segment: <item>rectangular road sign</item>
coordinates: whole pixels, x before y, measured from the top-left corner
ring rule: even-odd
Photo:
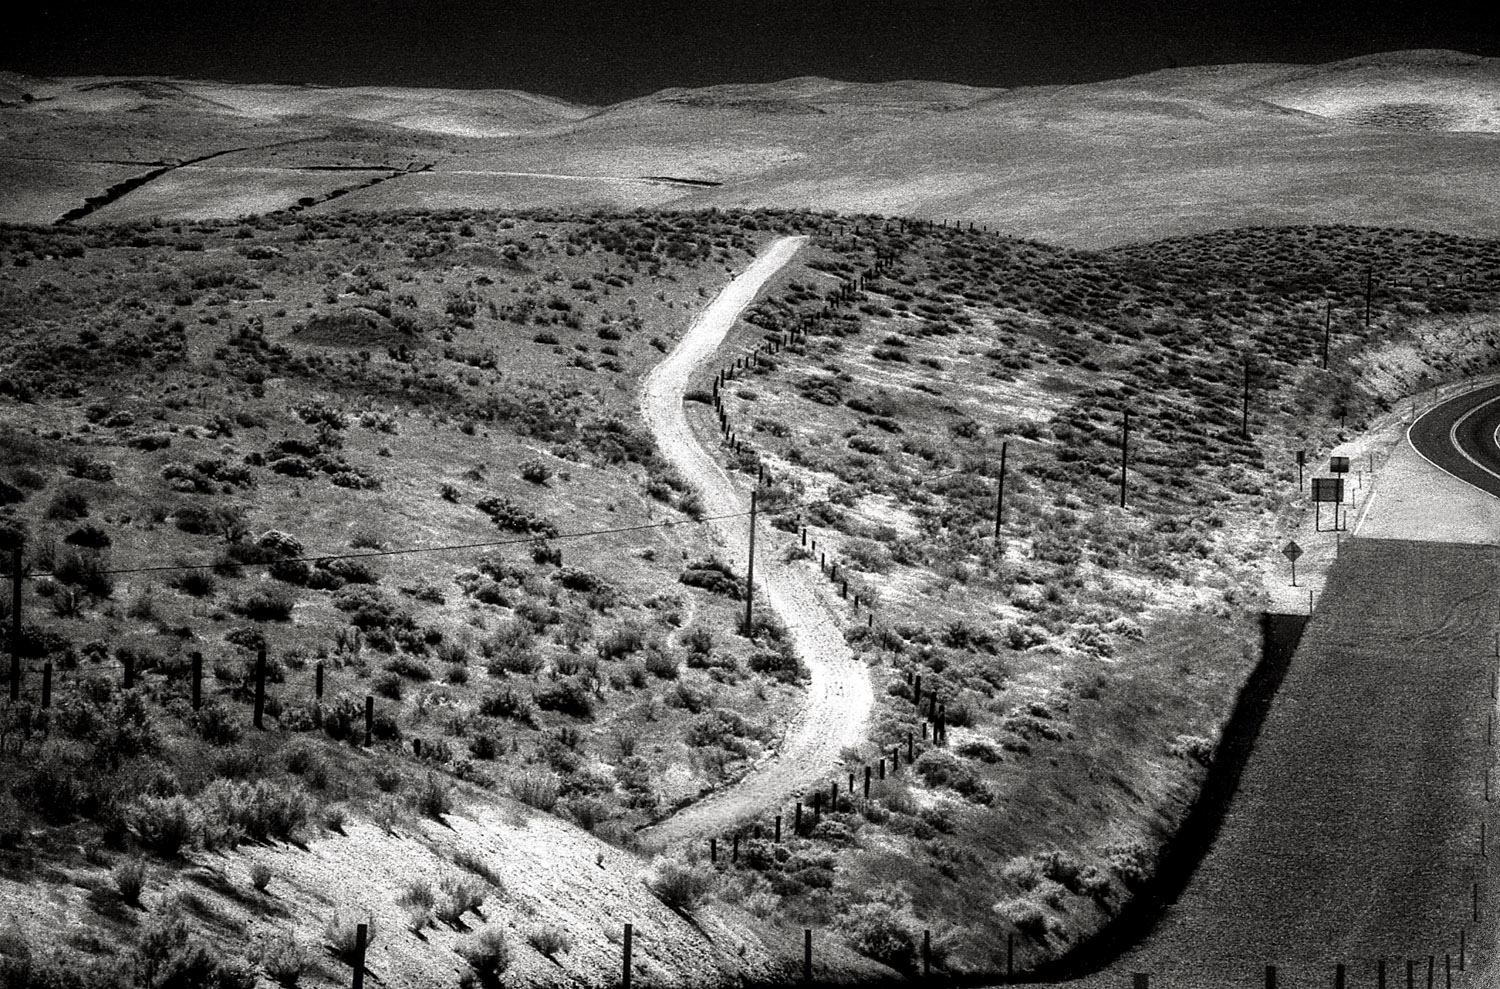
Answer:
[[[1330,458],[1330,472],[1336,474],[1345,474],[1349,472],[1350,468],[1350,458],[1346,456],[1334,456]]]
[[[1313,478],[1312,483],[1312,491],[1314,503],[1335,503],[1342,502],[1344,497],[1344,478]]]

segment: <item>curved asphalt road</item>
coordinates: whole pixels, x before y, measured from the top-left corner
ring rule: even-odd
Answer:
[[[1408,440],[1422,457],[1440,469],[1489,494],[1500,497],[1500,441],[1496,438],[1500,427],[1500,383],[1477,389],[1441,403],[1418,418],[1408,430]]]

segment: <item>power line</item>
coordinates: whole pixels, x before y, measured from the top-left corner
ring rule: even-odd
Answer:
[[[163,565],[112,569],[96,571],[101,574],[112,575],[211,569],[218,567],[266,567],[291,563],[316,563],[350,559],[361,559],[488,548],[534,543],[538,541],[556,541],[705,523],[713,521],[747,517],[750,513],[746,511],[737,513],[602,529],[562,533],[545,537],[537,534],[509,539],[427,547],[417,547],[356,553],[282,558],[274,560],[238,562],[234,561],[219,561],[211,563]],[[55,572],[25,574],[27,579],[56,576]]]

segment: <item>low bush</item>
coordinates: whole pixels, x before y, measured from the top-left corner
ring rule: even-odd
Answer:
[[[483,985],[498,985],[500,978],[510,966],[510,951],[508,942],[503,931],[494,927],[486,927],[456,949]]]
[[[690,913],[705,902],[712,893],[715,883],[713,874],[707,870],[664,857],[658,857],[653,864],[652,871],[647,880],[647,887],[668,907],[679,912]]]
[[[332,955],[347,965],[353,966],[357,960],[356,950],[357,944],[357,925],[362,922],[367,925],[365,944],[366,950],[376,940],[377,924],[372,914],[362,921],[352,914],[346,914],[340,910],[336,910],[325,924],[324,933],[324,941]]]
[[[512,780],[510,786],[512,796],[529,806],[549,813],[555,809],[559,796],[559,784],[556,776],[549,773],[529,772]]]
[[[569,953],[572,949],[572,941],[566,931],[559,927],[551,925],[542,925],[532,929],[527,936],[528,944],[549,960],[555,960],[555,956],[560,953]]]
[[[144,847],[163,858],[177,857],[183,848],[191,845],[201,832],[202,824],[200,813],[190,800],[179,795],[163,798],[144,796],[137,798],[128,808],[127,817]]]
[[[140,905],[140,896],[144,889],[148,873],[144,861],[140,859],[126,859],[115,866],[110,873],[117,891],[125,903],[132,905]]]
[[[260,952],[257,961],[261,970],[269,979],[285,989],[291,989],[299,984],[301,978],[312,962],[309,952],[289,931],[284,931],[269,939]]]
[[[434,774],[429,773],[422,782],[417,785],[414,795],[414,802],[418,810],[425,816],[438,821],[452,810],[452,792],[450,787]]]

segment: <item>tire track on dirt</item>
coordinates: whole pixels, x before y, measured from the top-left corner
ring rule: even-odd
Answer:
[[[764,528],[757,534],[757,594],[786,624],[797,652],[811,674],[805,705],[786,727],[778,751],[762,760],[741,781],[713,793],[642,832],[642,839],[662,845],[691,836],[726,831],[735,821],[795,799],[824,781],[846,747],[863,741],[874,697],[868,670],[847,646],[833,614],[820,600],[813,577],[804,568],[782,562],[779,555],[789,545],[784,534]],[[749,482],[733,480],[694,436],[682,400],[691,377],[712,357],[737,319],[765,284],[804,245],[806,237],[784,237],[774,242],[743,272],[734,278],[696,319],[671,353],[648,375],[641,389],[641,411],[664,456],[701,491],[705,515],[725,515],[748,510]],[[708,529],[721,554],[740,572],[745,571],[748,560],[744,519],[709,522]]]

